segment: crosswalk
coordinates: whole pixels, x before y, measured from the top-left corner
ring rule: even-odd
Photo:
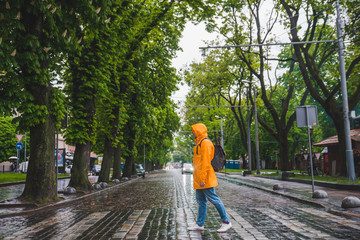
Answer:
[[[258,218],[267,219],[271,219],[281,226],[282,224],[283,239],[287,239],[286,236],[299,236],[299,239],[359,239],[360,233],[360,222],[330,213],[320,209],[304,207],[293,208],[295,214],[288,210],[285,214],[281,209],[265,208],[247,208],[245,213],[238,208],[227,207],[227,212],[231,220],[233,227],[226,235],[216,233],[218,217],[215,209],[210,206],[208,218],[205,224],[206,230],[203,232],[190,232],[186,230],[187,226],[193,222],[195,218],[193,209],[186,208],[164,209],[151,209],[124,211],[108,211],[92,212],[75,222],[68,220],[72,217],[70,212],[58,213],[20,230],[4,238],[5,240],[14,239],[51,239],[58,240],[63,239],[67,240],[76,239],[235,239],[258,240],[275,239],[271,232],[262,227],[248,216],[246,214],[252,211]],[[345,228],[349,229],[350,234],[346,235],[342,232],[340,232]],[[332,222],[326,229],[326,221]],[[322,223],[316,221],[316,219],[324,219]],[[315,223],[309,220],[315,219]],[[335,228],[330,226],[338,226]]]

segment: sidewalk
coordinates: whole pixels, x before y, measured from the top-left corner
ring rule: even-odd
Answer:
[[[328,194],[328,198],[322,199],[318,199],[312,198],[312,188],[311,181],[304,183],[299,182],[295,179],[280,180],[280,179],[264,177],[253,175],[242,176],[241,174],[217,173],[217,177],[228,180],[229,181],[259,189],[286,197],[308,204],[315,206],[322,207],[332,212],[354,217],[360,218],[360,207],[356,208],[349,208],[345,209],[341,207],[343,199],[348,196],[353,196],[360,199],[360,186],[358,185],[351,190],[346,190],[342,184],[338,184],[328,183],[328,185],[322,182],[324,186],[319,186],[315,185],[314,190],[323,190]],[[274,184],[280,184],[285,188],[282,190],[273,190]]]

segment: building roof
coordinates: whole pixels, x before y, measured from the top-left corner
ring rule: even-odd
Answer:
[[[314,146],[322,147],[334,145],[337,145],[339,141],[338,140],[338,136],[336,135],[331,137],[330,137],[314,144]],[[352,129],[350,133],[351,138],[353,141],[360,142],[360,129]]]

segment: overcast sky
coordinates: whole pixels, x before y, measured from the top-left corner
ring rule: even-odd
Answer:
[[[187,23],[184,31],[183,36],[180,41],[180,46],[184,51],[177,51],[177,57],[172,62],[173,66],[178,70],[189,64],[194,61],[199,62],[202,60],[201,51],[199,48],[205,46],[204,41],[207,41],[215,39],[217,35],[216,33],[208,33],[205,29],[205,24],[201,23],[202,24],[195,25],[191,23]],[[172,98],[176,103],[180,101],[185,101],[185,97],[189,90],[189,89],[186,85],[182,85],[178,84],[179,90],[180,91],[176,91],[172,96]]]

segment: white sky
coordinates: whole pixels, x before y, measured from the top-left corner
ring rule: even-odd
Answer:
[[[199,47],[207,46],[204,41],[208,42],[209,41],[214,40],[219,36],[217,32],[212,33],[208,33],[205,29],[205,24],[201,23],[197,25],[195,25],[189,22],[186,26],[179,44],[183,51],[177,51],[177,58],[173,59],[172,64],[178,71],[185,66],[190,64],[195,61],[198,62],[202,61],[202,52]],[[179,107],[184,106],[184,102],[186,98],[186,95],[189,91],[189,87],[184,83],[178,85],[179,90],[173,93],[172,98],[176,104],[177,103]],[[287,35],[288,30],[284,28],[277,23],[274,28],[272,32],[276,35],[276,40],[283,42],[289,42],[288,33]],[[273,8],[272,1],[264,1],[261,8],[264,13],[261,20],[262,22],[262,27],[266,27],[265,24],[269,19],[269,10]],[[271,54],[275,57],[279,52],[280,48],[277,46],[271,48]],[[274,76],[274,73],[270,74]],[[273,79],[273,76],[269,77]]]
[[[173,59],[172,64],[178,71],[182,68],[189,64],[193,62],[199,62],[202,60],[201,51],[199,48],[205,46],[204,41],[208,41],[216,39],[217,33],[208,33],[205,29],[205,24],[201,23],[197,25],[191,23],[187,23],[184,31],[183,36],[180,41],[180,46],[184,51],[177,51],[177,58]],[[178,86],[179,90],[173,93],[172,98],[176,104],[180,101],[179,106],[185,101],[189,88],[187,85],[183,85],[179,84]]]

